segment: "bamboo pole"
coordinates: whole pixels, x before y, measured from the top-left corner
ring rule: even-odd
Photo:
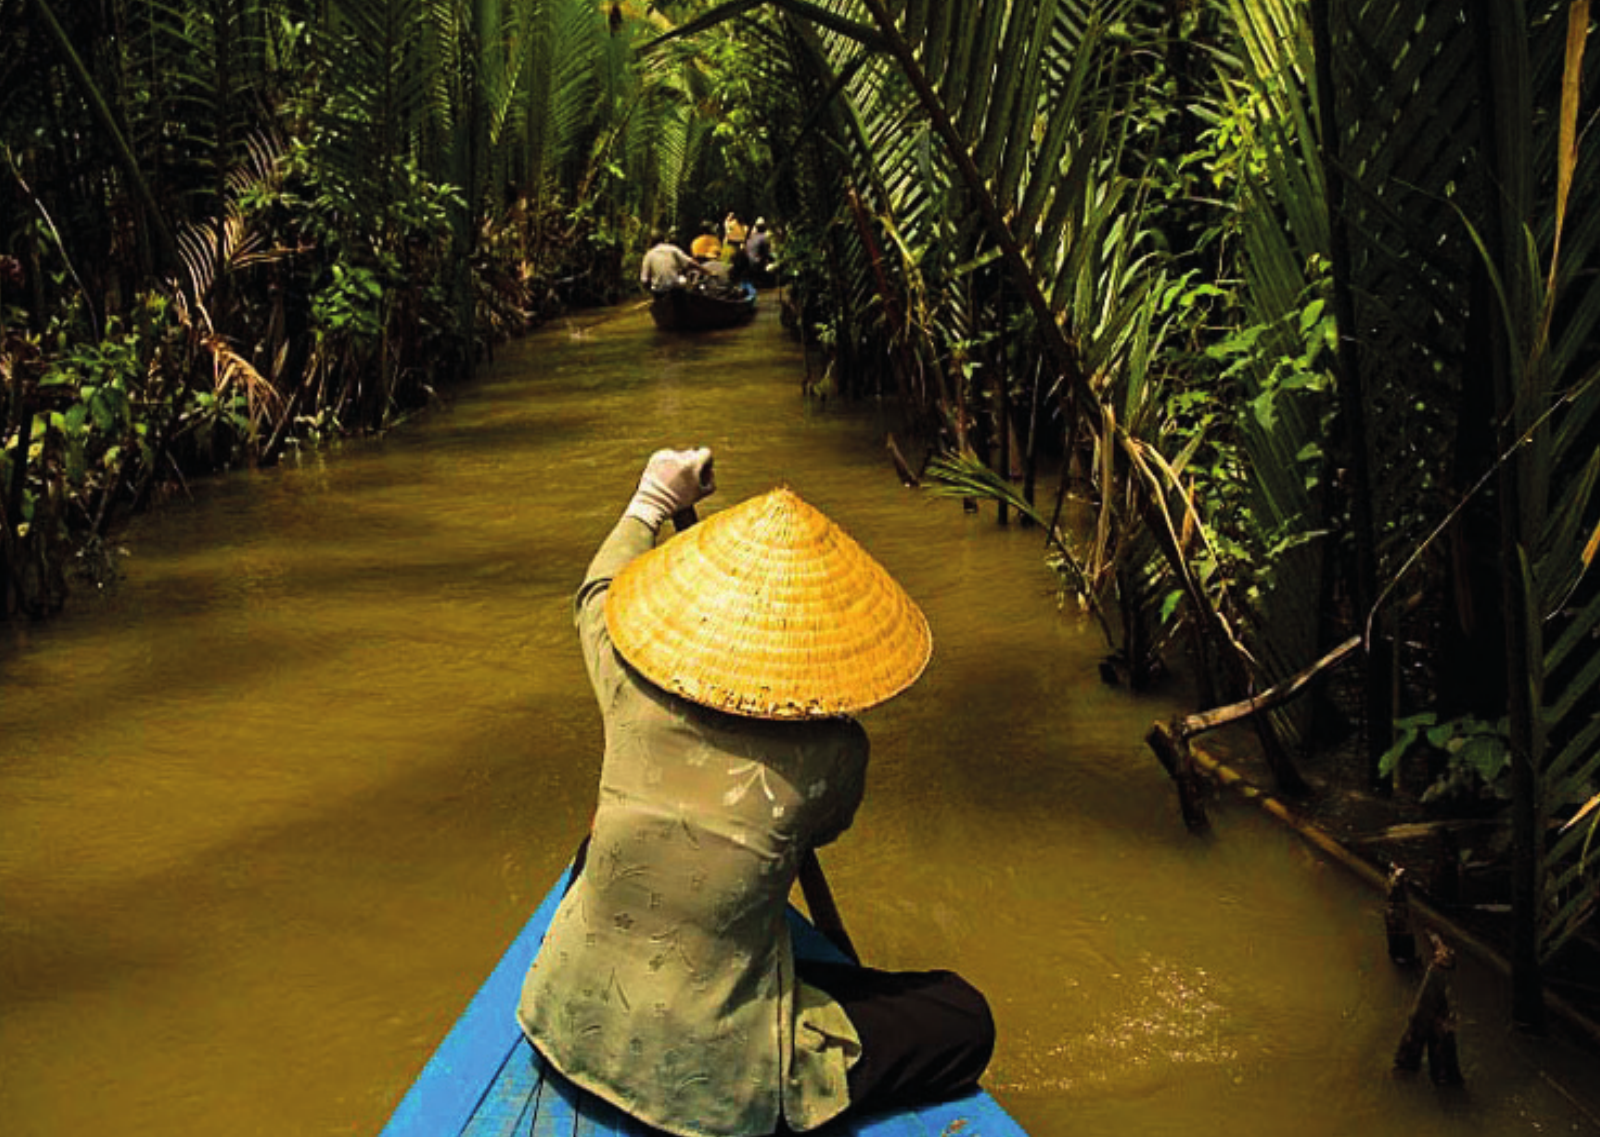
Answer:
[[[1185,737],[1192,737],[1284,704],[1304,690],[1318,675],[1341,662],[1361,646],[1361,636],[1352,636],[1305,669],[1265,691],[1230,705],[1191,715],[1181,719],[1181,729]]]
[[[860,956],[846,930],[815,849],[809,849],[800,863],[798,881],[813,925],[851,961],[860,964]]]

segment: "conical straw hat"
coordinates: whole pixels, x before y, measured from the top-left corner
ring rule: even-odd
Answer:
[[[931,652],[931,635],[924,614],[888,573],[839,527],[784,486],[716,514],[629,563],[612,582],[606,602],[607,627],[615,647],[630,664],[655,684],[700,704],[747,717],[774,719],[818,718],[855,712],[881,703],[908,687],[923,671]]]

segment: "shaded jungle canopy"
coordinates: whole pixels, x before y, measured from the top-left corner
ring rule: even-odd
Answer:
[[[567,305],[613,302],[626,293],[649,231],[762,213],[782,225],[780,259],[795,328],[825,356],[824,388],[897,408],[901,443],[940,493],[989,501],[1042,527],[1062,590],[1105,630],[1111,673],[1141,685],[1186,651],[1208,706],[1259,694],[1356,635],[1355,667],[1255,721],[1279,788],[1302,791],[1301,767],[1336,720],[1360,730],[1371,785],[1512,820],[1495,854],[1513,866],[1519,1017],[1538,1019],[1540,974],[1592,915],[1600,889],[1575,818],[1600,793],[1600,592],[1595,589],[1600,218],[1576,208],[1596,187],[1588,0],[1490,0],[1478,5],[1307,0],[769,0],[640,4],[568,0],[96,0],[0,0],[0,158],[0,374],[5,382],[0,564],[5,611],[44,614],[63,602],[69,570],[110,573],[106,541],[118,519],[193,473],[396,423],[519,331]],[[1069,489],[1091,502],[1094,524],[1077,533],[1060,522]],[[1041,469],[1064,467],[1054,501],[1038,498]]]

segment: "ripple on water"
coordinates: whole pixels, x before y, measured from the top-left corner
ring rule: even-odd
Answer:
[[[1012,1077],[994,1088],[1028,1093],[1106,1090],[1118,1094],[1139,1092],[1169,1079],[1182,1066],[1225,1066],[1238,1060],[1241,1054],[1231,1040],[1228,1007],[1229,986],[1201,968],[1142,952],[1134,961],[1136,969],[1112,974],[1096,984],[1095,1000],[1103,1009],[1087,1029],[1076,1029],[1053,1043],[1043,1040],[1025,1047],[1023,1060],[1012,1064]]]

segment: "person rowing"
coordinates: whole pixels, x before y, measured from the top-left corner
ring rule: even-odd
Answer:
[[[698,263],[671,240],[668,234],[658,231],[652,234],[652,246],[643,257],[640,270],[640,284],[654,293],[671,289],[703,276],[703,269]]]
[[[928,624],[919,607],[879,564],[833,522],[784,486],[684,527],[715,486],[712,452],[693,448],[652,453],[623,513],[591,562],[573,603],[577,633],[606,732],[598,804],[569,887],[525,980],[517,1016],[530,1042],[563,1075],[648,1125],[684,1137],[745,1137],[812,1130],[843,1113],[922,1104],[974,1088],[995,1047],[988,1002],[972,985],[950,971],[895,972],[795,959],[785,914],[791,889],[803,871],[817,872],[814,852],[849,829],[863,797],[870,745],[856,715],[904,691],[921,675],[932,650]],[[669,517],[678,532],[656,542]]]

